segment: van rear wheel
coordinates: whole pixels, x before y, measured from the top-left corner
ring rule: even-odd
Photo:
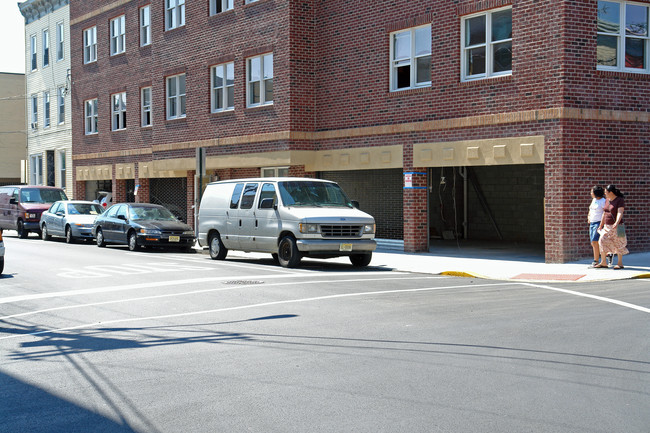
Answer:
[[[281,266],[287,268],[292,268],[296,267],[300,263],[301,257],[299,250],[298,250],[295,238],[292,236],[286,236],[280,240],[278,251],[278,260]]]
[[[209,251],[211,259],[216,260],[224,260],[228,252],[227,248],[224,246],[219,234],[215,233],[210,236],[209,241]]]

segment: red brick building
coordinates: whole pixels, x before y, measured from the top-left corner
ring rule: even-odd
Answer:
[[[406,251],[425,251],[434,238],[457,238],[544,244],[548,263],[573,260],[590,255],[586,221],[590,187],[615,183],[627,196],[625,213],[630,251],[648,250],[650,147],[650,44],[648,34],[649,1],[549,0],[374,1],[361,3],[338,0],[87,0],[70,2],[73,92],[73,150],[76,198],[93,198],[97,190],[111,188],[117,201],[129,200],[163,202],[192,222],[194,215],[196,148],[205,148],[207,175],[212,179],[281,174],[314,176],[336,180],[378,220],[378,238],[403,239]]]

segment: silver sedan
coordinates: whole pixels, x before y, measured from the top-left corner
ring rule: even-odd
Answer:
[[[92,229],[95,218],[103,212],[104,210],[100,204],[88,201],[57,201],[46,211],[42,214],[40,223],[42,238],[44,240],[49,240],[51,236],[56,236],[65,237],[67,243],[72,243],[77,239],[93,239]]]

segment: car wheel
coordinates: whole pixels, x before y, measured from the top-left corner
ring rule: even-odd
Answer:
[[[66,243],[71,244],[75,242],[75,240],[73,236],[72,235],[72,231],[70,227],[71,226],[67,226],[65,231],[65,235]]]
[[[42,240],[47,241],[51,239],[51,237],[48,233],[47,228],[45,224],[43,224],[41,231],[41,236]]]
[[[368,265],[371,261],[372,257],[372,253],[369,253],[365,254],[354,254],[350,255],[350,260],[353,266],[358,267],[363,267],[368,266]]]
[[[227,248],[224,246],[219,234],[215,233],[210,236],[209,245],[209,249],[210,257],[214,260],[224,260],[228,252]]]
[[[105,247],[106,245],[106,243],[104,237],[103,232],[99,227],[96,232],[96,243],[98,247]]]
[[[278,255],[278,259],[281,266],[287,268],[292,268],[296,267],[300,263],[301,257],[299,250],[298,250],[295,238],[292,236],[286,236],[279,242]]]
[[[0,274],[2,274],[4,267],[4,257],[0,257]]]
[[[19,238],[24,239],[28,237],[28,233],[30,233],[24,228],[24,224],[22,220],[18,220],[17,227],[17,231]]]
[[[130,251],[135,251],[139,250],[139,246],[137,243],[137,236],[135,232],[131,231],[128,236],[128,247]]]

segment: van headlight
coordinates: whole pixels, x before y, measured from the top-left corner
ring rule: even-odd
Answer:
[[[363,228],[363,233],[366,234],[374,234],[375,232],[375,230],[376,224],[365,224]]]
[[[320,233],[320,228],[318,224],[300,223],[299,227],[301,233],[311,234],[315,234]]]

